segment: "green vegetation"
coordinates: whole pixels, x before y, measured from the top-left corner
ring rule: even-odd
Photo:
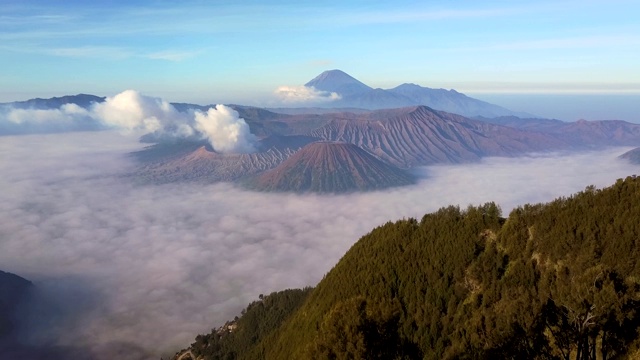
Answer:
[[[238,331],[252,332],[251,341],[239,343],[230,336],[219,337],[220,348],[232,349],[212,356],[199,352],[206,359],[468,359],[610,359],[638,357],[640,314],[640,178],[629,177],[604,190],[589,187],[583,192],[545,204],[524,205],[513,210],[505,220],[495,203],[464,209],[452,206],[424,216],[421,220],[407,219],[382,225],[360,239],[314,289],[303,291],[270,321],[259,317],[273,314],[265,302],[263,310],[255,311],[258,302],[252,304],[238,321]],[[200,335],[192,349],[198,349],[204,338]]]
[[[260,300],[253,302],[242,312],[242,316],[229,322],[219,329],[213,329],[209,335],[198,335],[190,350],[196,356],[214,360],[229,360],[250,355],[256,358],[262,358],[264,349],[259,342],[279,327],[284,320],[297,310],[311,291],[311,287],[303,289],[291,289],[273,293],[267,296],[260,295]]]

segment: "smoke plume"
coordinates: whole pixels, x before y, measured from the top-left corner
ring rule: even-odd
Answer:
[[[257,143],[257,139],[250,131],[249,127],[243,119],[239,117],[238,113],[234,110],[224,105],[218,105],[214,108],[210,108],[206,113],[195,111],[195,128],[200,132],[206,136],[213,147],[216,151],[224,153],[228,152],[241,153],[256,152],[254,144]]]

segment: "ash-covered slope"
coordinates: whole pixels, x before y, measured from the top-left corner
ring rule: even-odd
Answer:
[[[310,132],[310,136],[332,141],[340,141],[354,144],[397,166],[406,168],[437,163],[457,163],[475,161],[485,156],[515,156],[528,152],[567,148],[567,144],[553,136],[535,132],[531,132],[469,119],[458,115],[437,111],[424,106],[377,111],[358,115],[343,116],[335,119],[325,125]]]
[[[262,152],[242,154],[222,154],[215,152],[209,147],[204,144],[190,152],[182,151],[181,155],[169,157],[162,161],[152,162],[140,167],[136,172],[135,176],[139,181],[147,183],[165,183],[191,181],[210,183],[224,181],[234,181],[248,175],[253,175],[272,168],[276,166],[293,154],[294,150],[287,148],[282,150],[275,148]]]
[[[309,144],[297,152],[275,168],[265,172],[250,181],[249,186],[258,190],[333,193],[379,189],[396,186],[408,185],[414,182],[413,177],[404,171],[386,163],[353,144],[321,141]]]
[[[273,135],[262,139],[257,143],[258,152],[250,153],[220,153],[213,150],[210,144],[203,140],[198,141],[190,140],[167,142],[161,142],[131,154],[140,165],[133,175],[139,181],[143,183],[167,183],[189,181],[208,183],[224,181],[234,181],[272,168],[278,165],[301,148],[320,139],[302,135]]]

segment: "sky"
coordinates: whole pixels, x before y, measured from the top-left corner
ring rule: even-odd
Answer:
[[[624,94],[638,101],[640,93],[640,3],[635,0],[483,1],[458,0],[443,2],[403,1],[138,1],[18,1],[0,0],[0,100],[4,102],[79,93],[109,96],[130,89],[175,102],[214,103],[238,103],[262,106],[277,105],[274,90],[283,85],[302,85],[326,69],[340,69],[371,86],[386,88],[409,82],[435,88],[453,88],[477,97],[495,94]]]
[[[485,158],[475,164],[430,166],[414,169],[420,180],[414,185],[383,191],[342,195],[282,194],[251,192],[225,182],[209,185],[186,183],[158,185],[138,185],[128,175],[136,167],[128,153],[146,146],[138,142],[138,134],[104,131],[40,135],[3,136],[0,141],[0,258],[1,270],[15,273],[34,282],[38,296],[21,318],[22,340],[35,348],[45,345],[49,356],[53,346],[76,346],[84,354],[96,354],[90,359],[158,359],[192,343],[196,335],[223,325],[260,295],[280,290],[315,285],[362,235],[389,221],[411,217],[418,218],[443,206],[479,204],[495,200],[506,216],[515,206],[546,201],[580,191],[590,184],[600,188],[639,171],[638,167],[616,158],[630,148],[612,148],[594,152],[529,154],[518,158]],[[77,356],[64,356],[59,359],[82,358]]]

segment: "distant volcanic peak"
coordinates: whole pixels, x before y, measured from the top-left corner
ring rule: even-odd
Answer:
[[[259,190],[305,192],[336,193],[380,189],[395,186],[408,185],[414,182],[413,177],[401,170],[380,160],[354,144],[342,142],[321,141],[309,144],[297,152],[277,167],[262,174],[255,179],[251,185]]]
[[[364,92],[372,90],[372,88],[359,81],[351,76],[340,70],[330,70],[322,73],[304,85],[308,87],[313,87],[318,90],[333,92],[335,92],[341,95],[346,96]]]
[[[329,70],[323,72],[319,75],[310,81],[305,85],[314,85],[311,83],[325,82],[323,81],[342,82],[347,83],[356,82],[361,83],[356,79],[343,71],[337,69]]]

